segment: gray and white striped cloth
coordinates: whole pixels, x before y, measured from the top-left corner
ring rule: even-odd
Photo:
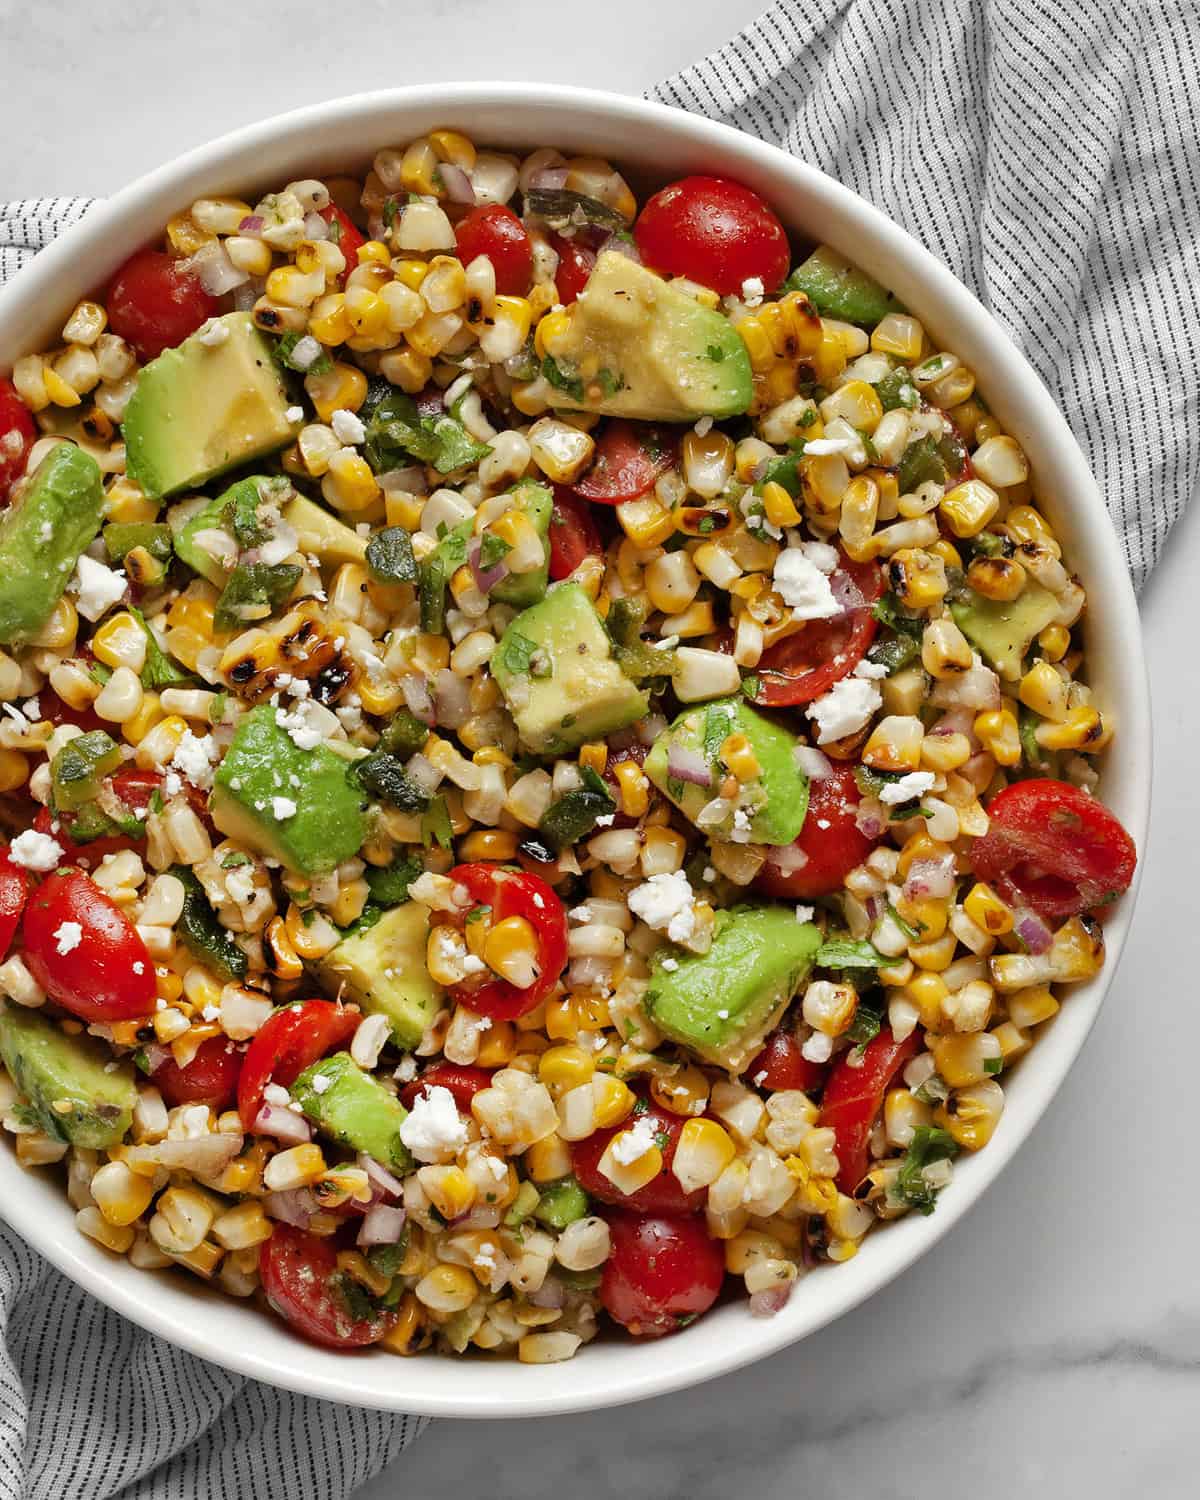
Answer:
[[[760,135],[825,169],[884,209],[945,260],[999,318],[1046,379],[1088,453],[1121,533],[1135,583],[1143,582],[1197,483],[1200,425],[1195,371],[1200,365],[1200,183],[1200,121],[1192,95],[1200,43],[1193,0],[776,0],[758,21],[716,53],[654,90],[653,98]],[[336,1407],[249,1382],[172,1348],[109,1312],[42,1262],[10,1229],[0,1233],[0,1500],[209,1500],[339,1500],[380,1468],[422,1429],[422,1421]],[[0,205],[0,281],[86,210],[89,200],[66,198]]]

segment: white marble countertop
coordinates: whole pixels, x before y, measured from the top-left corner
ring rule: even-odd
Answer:
[[[1011,1495],[1194,1497],[1193,1425],[1200,1400],[1200,1192],[1190,1178],[1195,1088],[1189,1035],[1195,1003],[1194,908],[1200,694],[1196,693],[1195,643],[1200,637],[1200,513],[1193,507],[1144,597],[1144,618],[1157,712],[1156,801],[1150,860],[1130,944],[1104,1014],[1069,1081],[1010,1170],[962,1226],[886,1293],[800,1346],[746,1371],[683,1394],[615,1411],[522,1424],[438,1424],[361,1494],[367,1500],[404,1495],[453,1497],[708,1500],[747,1486],[762,1499],[889,1500],[962,1493],[974,1500],[1007,1500]],[[9,144],[0,161],[0,198],[49,193],[100,193],[226,128],[313,100],[412,79],[538,78],[638,92],[722,40],[761,8],[754,0],[607,0],[602,10],[570,0],[343,0],[335,6],[215,0],[98,7],[71,0],[34,8],[0,0],[0,89],[9,103]]]

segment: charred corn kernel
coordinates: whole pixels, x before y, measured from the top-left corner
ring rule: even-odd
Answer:
[[[1004,529],[1012,540],[1018,543],[1033,542],[1048,548],[1058,557],[1061,550],[1053,531],[1043,516],[1030,505],[1018,505],[1010,509],[1004,521]]]
[[[400,166],[401,184],[409,193],[441,196],[437,171],[438,159],[429,140],[425,138],[419,138],[411,143],[405,150]]]
[[[971,744],[966,735],[959,733],[944,734],[929,734],[923,739],[921,749],[921,767],[944,773],[955,770],[964,765],[971,756]]]
[[[946,492],[939,505],[939,512],[950,530],[959,538],[977,536],[995,516],[999,506],[999,498],[995,491],[978,479],[970,479]]]
[[[1047,986],[1032,986],[1015,992],[1007,997],[1008,1015],[1013,1024],[1023,1029],[1039,1025],[1053,1017],[1059,1009],[1059,1003]]]
[[[337,1269],[375,1296],[382,1296],[391,1286],[391,1278],[378,1272],[360,1251],[342,1250],[337,1253]]]
[[[945,410],[956,408],[970,399],[975,390],[976,382],[973,372],[960,364],[940,379],[927,386],[924,393],[927,400],[940,409]]]
[[[351,336],[352,329],[346,311],[344,293],[338,292],[322,297],[315,302],[311,310],[308,325],[308,332],[322,344],[330,348],[343,343]]]
[[[801,518],[795,502],[782,485],[774,481],[768,481],[763,487],[761,496],[767,520],[780,528],[798,524]]]
[[[879,770],[908,772],[917,769],[920,763],[921,747],[924,736],[924,729],[920,719],[915,716],[889,715],[880,720],[871,734],[862,752],[863,763]]]
[[[523,917],[513,916],[496,923],[488,932],[484,948],[484,958],[489,967],[519,988],[528,988],[538,977],[538,941],[532,925]]]
[[[448,1314],[464,1310],[473,1302],[480,1288],[474,1276],[464,1267],[448,1264],[439,1264],[426,1274],[415,1287],[415,1295],[421,1303],[435,1313]]]
[[[960,1089],[982,1082],[991,1075],[997,1073],[1002,1065],[1000,1044],[991,1033],[982,1032],[927,1036],[927,1045],[934,1058],[938,1073],[951,1089]]]
[[[476,163],[476,149],[472,142],[461,132],[445,129],[431,131],[428,138],[437,159],[459,167],[469,173]]]
[[[893,591],[907,608],[914,611],[924,611],[940,603],[949,588],[945,567],[941,558],[921,548],[903,548],[894,553],[888,565],[888,577]]]
[[[1068,698],[1068,682],[1051,664],[1038,659],[1018,684],[1018,695],[1020,702],[1045,719],[1060,723],[1065,721],[1069,713]]]
[[[352,448],[342,448],[332,455],[328,464],[328,470],[322,482],[322,496],[337,509],[352,512],[365,510],[380,495],[379,487],[366,459]]]
[[[991,1140],[1004,1109],[1004,1096],[1002,1088],[990,1078],[955,1091],[950,1098],[935,1111],[934,1123],[948,1132],[963,1149],[974,1151],[981,1149]]]
[[[367,381],[363,372],[355,366],[337,360],[326,372],[307,376],[304,383],[306,392],[312,401],[321,422],[328,423],[336,410],[357,411],[366,397]]]
[[[1094,976],[1103,964],[1105,949],[1103,931],[1098,922],[1088,916],[1077,916],[1072,918],[1055,933],[1050,955],[1053,978],[1060,982],[1077,982]]]
[[[626,535],[638,548],[648,548],[661,545],[675,532],[674,516],[653,494],[641,499],[623,502],[616,507],[618,521]]]
[[[597,1074],[593,1079],[595,1122],[597,1129],[609,1128],[619,1123],[629,1115],[636,1101],[634,1095],[627,1085],[620,1080],[608,1074]]]
[[[921,661],[926,671],[936,679],[953,679],[969,669],[973,660],[972,648],[951,616],[947,615],[932,621],[926,626],[922,636]]]
[[[344,306],[352,337],[363,338],[372,338],[385,331],[388,320],[388,306],[375,291],[361,285],[351,285],[346,289]]]
[[[966,575],[968,584],[978,593],[988,598],[1001,602],[1008,602],[1018,597],[1025,587],[1026,575],[1024,568],[1016,560],[999,557],[978,557],[971,563]]]
[[[1040,747],[1050,750],[1076,750],[1085,753],[1095,753],[1104,748],[1110,737],[1098,710],[1090,704],[1084,704],[1069,711],[1061,723],[1043,722],[1035,728],[1035,737]]]
[[[870,346],[876,352],[895,356],[908,365],[920,359],[925,333],[923,327],[917,319],[905,314],[887,313],[876,326],[871,335]]]
[[[1038,635],[1037,642],[1045,660],[1052,662],[1061,661],[1070,649],[1071,637],[1069,629],[1063,626],[1055,624],[1047,627]]]
[[[614,769],[614,774],[617,779],[622,812],[631,817],[641,817],[646,813],[649,803],[649,781],[637,763],[630,759],[619,763]]]
[[[651,1074],[650,1084],[652,1096],[659,1105],[674,1114],[690,1117],[702,1114],[707,1104],[709,1093],[709,1081],[701,1069],[690,1063],[669,1074]]]
[[[563,340],[570,328],[571,314],[564,309],[546,314],[538,323],[535,333],[535,349],[539,357],[553,356],[556,352],[561,350]]]
[[[540,1056],[538,1063],[538,1077],[547,1086],[554,1097],[586,1083],[592,1078],[595,1070],[593,1056],[577,1045],[562,1045],[550,1048]]]
[[[524,1156],[525,1165],[530,1180],[536,1183],[543,1183],[558,1180],[571,1172],[571,1158],[568,1144],[555,1134],[546,1137],[530,1146]]]
[[[978,881],[963,900],[962,905],[968,916],[982,929],[995,938],[1013,930],[1013,912],[987,884]]]
[[[1000,435],[986,437],[972,455],[972,465],[979,478],[995,489],[1001,489],[1024,483],[1030,476],[1028,460],[1017,442],[1011,437]]]
[[[266,283],[266,294],[271,301],[285,308],[308,309],[325,290],[325,274],[320,268],[305,273],[294,265],[285,265],[270,271]]]
[[[417,1175],[423,1189],[439,1213],[447,1220],[453,1220],[469,1210],[475,1204],[477,1191],[474,1181],[458,1165],[434,1165],[420,1168]]]
[[[949,909],[946,901],[929,898],[911,900],[901,896],[896,903],[896,909],[909,925],[916,927],[923,941],[934,941],[945,932],[949,918]]]
[[[1019,765],[1022,757],[1018,725],[1015,715],[1007,709],[985,711],[976,716],[973,725],[975,735],[1000,766],[1010,767]]]

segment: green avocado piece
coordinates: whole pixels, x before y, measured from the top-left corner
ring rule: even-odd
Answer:
[[[321,506],[303,496],[297,495],[283,506],[282,517],[297,532],[297,548],[302,554],[315,556],[323,566],[339,566],[345,563],[362,563],[366,556],[367,541]]]
[[[140,372],[122,424],[129,474],[152,499],[175,494],[286,446],[302,423],[287,416],[293,405],[284,377],[263,334],[256,328],[249,312],[233,312],[211,321],[227,331],[220,342],[211,342],[209,333],[196,333],[146,365]]]
[[[658,956],[642,1005],[648,1017],[664,1035],[685,1047],[701,1059],[738,1074],[750,1062],[810,970],[822,939],[815,924],[799,921],[792,907],[746,905],[719,912],[712,947],[705,955]]]
[[[236,536],[232,518],[237,517],[241,526],[252,525],[260,506],[280,505],[292,492],[290,484],[281,476],[252,475],[238,481],[198,508],[189,510],[182,506],[170,513],[170,519],[179,527],[174,538],[175,553],[194,571],[218,588],[223,588],[232,572],[237,551],[257,543]],[[221,532],[227,537],[230,549],[224,558],[202,544],[208,532]],[[264,527],[260,537],[265,541],[271,532]]]
[[[544,1186],[532,1215],[549,1227],[558,1230],[564,1229],[571,1223],[586,1216],[589,1209],[589,1199],[574,1177],[569,1176]]]
[[[618,252],[602,252],[586,285],[573,307],[568,328],[543,371],[553,386],[550,405],[652,421],[691,422],[704,415],[721,418],[747,412],[752,398],[752,371],[744,342],[725,316],[704,306],[651,271]]]
[[[524,611],[510,624],[492,657],[489,669],[507,701],[523,743],[537,754],[558,754],[626,727],[647,713],[650,699],[622,671],[613,656],[612,645],[603,624],[586,593],[578,584],[564,583],[551,590],[541,602]]]
[[[802,829],[808,808],[809,781],[794,757],[799,741],[795,736],[748,705],[741,697],[730,697],[686,710],[658,738],[643,764],[646,775],[694,823],[701,809],[717,796],[716,788],[723,776],[717,768],[719,748],[727,735],[741,733],[749,739],[761,768],[761,780],[745,785],[749,822],[747,842],[774,845],[790,845]],[[707,764],[713,780],[705,787],[671,777],[669,768],[672,745],[679,752],[693,757],[698,754]],[[727,824],[704,830],[714,838],[729,839],[736,828],[732,811]]]
[[[425,956],[429,929],[428,910],[417,902],[408,902],[384,913],[376,923],[348,935],[317,964],[314,973],[328,994],[359,1005],[366,1012],[386,1015],[391,1025],[393,1042],[404,1051],[416,1046],[442,1006],[442,990],[428,975]]]
[[[820,245],[801,265],[794,269],[787,281],[787,289],[804,292],[821,315],[872,328],[889,312],[904,312],[904,306],[878,282],[826,245]]]
[[[276,708],[264,703],[242,718],[226,756],[217,770],[209,808],[214,822],[224,834],[278,860],[290,870],[303,875],[323,875],[357,853],[366,836],[365,799],[347,778],[347,763],[324,745],[302,750],[276,722]],[[276,806],[279,799],[294,806],[294,812]]]
[[[493,600],[520,609],[528,608],[544,598],[548,586],[549,570],[549,548],[548,535],[553,506],[553,496],[548,487],[530,480],[524,480],[517,485],[512,492],[516,509],[524,513],[538,532],[543,544],[543,561],[541,567],[522,574],[511,574],[493,588],[490,595]]]
[[[9,1005],[0,1012],[0,1056],[14,1083],[37,1116],[39,1125],[47,1134],[80,1147],[103,1150],[118,1144],[129,1130],[137,1095],[132,1066],[127,1062],[115,1063],[108,1048],[84,1034],[70,1035],[40,1011]],[[65,1100],[70,1109],[60,1108]]]
[[[951,603],[951,613],[960,630],[1006,680],[1017,680],[1021,675],[1022,662],[1034,638],[1055,619],[1059,606],[1056,597],[1032,579],[1027,579],[1021,594],[1011,601],[993,601],[968,589],[968,598]]]
[[[408,1114],[397,1098],[357,1065],[347,1052],[339,1052],[320,1060],[301,1073],[289,1090],[307,1118],[323,1133],[340,1144],[369,1155],[389,1170],[403,1173],[412,1170],[413,1160],[401,1141],[399,1131]]]
[[[79,558],[99,532],[103,508],[102,476],[96,460],[72,443],[55,444],[0,518],[0,576],[5,580],[0,592],[0,645],[22,645],[36,635],[46,623],[65,588]]]

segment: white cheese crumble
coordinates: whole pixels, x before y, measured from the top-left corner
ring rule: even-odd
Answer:
[[[887,806],[895,806],[922,795],[932,787],[936,778],[934,773],[926,771],[909,772],[895,782],[886,783],[878,793],[879,800]]]
[[[751,277],[744,280],[741,287],[741,293],[742,299],[748,308],[753,308],[762,304],[764,297],[765,289],[763,281],[760,277]]]
[[[326,1074],[315,1074],[312,1078],[311,1082],[314,1093],[321,1095],[331,1086],[332,1081]]]
[[[851,450],[855,445],[851,439],[844,437],[833,437],[808,440],[804,446],[804,454],[817,456],[844,453]]]
[[[98,621],[108,609],[124,596],[127,586],[127,581],[124,576],[108,568],[85,553],[79,557],[70,587],[75,592],[78,611],[91,622]]]
[[[334,411],[330,424],[335,435],[342,444],[352,446],[364,442],[366,434],[365,426],[354,412],[344,408]]]
[[[691,937],[695,927],[694,893],[684,871],[655,875],[629,892],[627,899],[630,910],[654,930],[665,930],[670,941],[681,943]]]
[[[803,923],[807,923],[812,921],[814,917],[814,907],[810,905],[797,905],[795,911],[796,921]]]
[[[784,602],[792,608],[796,619],[805,620],[830,618],[839,614],[841,609],[835,598],[828,578],[815,561],[799,548],[788,548],[780,553],[774,564],[774,586]]]
[[[674,972],[678,970],[679,965],[677,960],[670,957],[662,959],[660,966],[665,972]]]
[[[55,869],[63,858],[63,847],[52,837],[34,830],[26,830],[13,839],[9,848],[9,856],[13,863],[33,872],[42,873]]]
[[[302,406],[296,405],[287,408],[285,414],[285,419],[289,424],[302,422],[304,418],[304,410]]]
[[[207,348],[215,348],[225,343],[229,336],[229,326],[215,317],[206,321],[198,331],[196,335],[197,342]]]
[[[654,1120],[648,1113],[639,1117],[630,1129],[622,1132],[613,1140],[611,1148],[614,1161],[622,1165],[630,1165],[639,1160],[655,1145],[656,1126]]]
[[[276,725],[285,730],[294,745],[303,750],[313,750],[323,741],[323,732],[313,721],[315,717],[310,711],[307,702],[300,702],[289,712],[281,708],[277,708],[275,714]]]
[[[806,541],[799,544],[799,549],[822,573],[831,574],[839,565],[840,555],[836,547],[820,541]]]
[[[417,1065],[416,1058],[410,1054],[405,1056],[393,1071],[393,1078],[397,1081],[403,1083],[412,1081],[417,1076]]]
[[[830,691],[810,704],[806,711],[807,716],[818,726],[817,745],[826,744],[856,732],[868,722],[871,716],[882,704],[881,694],[871,681],[849,676],[837,682]]]
[[[212,761],[219,755],[212,735],[197,736],[190,730],[185,730],[172,758],[171,766],[180,772],[190,783],[204,789],[212,784]]]
[[[271,798],[272,817],[278,821],[285,821],[295,816],[298,810],[296,801],[287,797],[276,795]]]
[[[868,680],[879,680],[888,676],[887,668],[883,664],[872,662],[864,658],[858,662],[853,670],[853,675],[858,678]]]
[[[437,1163],[444,1155],[455,1153],[467,1142],[467,1127],[460,1117],[453,1095],[444,1087],[432,1086],[419,1093],[409,1114],[400,1127],[401,1140],[418,1160]]]
[[[832,1039],[823,1033],[814,1031],[801,1046],[801,1054],[807,1061],[819,1064],[829,1061],[832,1054]]]
[[[55,931],[53,935],[56,941],[56,950],[59,955],[65,956],[81,945],[82,937],[82,925],[72,921],[63,921]]]

